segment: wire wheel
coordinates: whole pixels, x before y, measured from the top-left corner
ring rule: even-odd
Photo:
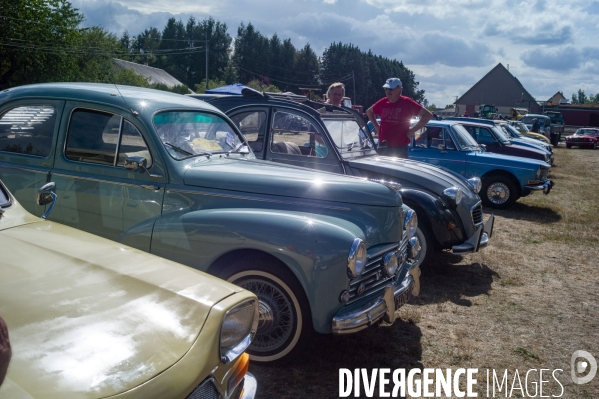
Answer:
[[[281,359],[291,352],[297,345],[302,333],[305,316],[300,301],[288,284],[273,274],[263,270],[244,270],[231,275],[227,280],[255,294],[259,301],[259,322],[257,334],[248,350],[252,360],[259,362],[269,362]]]

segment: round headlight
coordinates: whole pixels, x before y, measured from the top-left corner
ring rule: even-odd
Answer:
[[[228,363],[234,360],[245,351],[250,344],[257,331],[259,319],[258,304],[255,299],[251,299],[235,306],[226,313],[221,326],[220,337],[220,349],[221,359],[223,363]]]
[[[452,187],[445,189],[443,192],[446,198],[455,206],[456,206],[461,202],[463,193],[462,192],[460,188],[456,187]]]
[[[472,177],[467,180],[470,185],[475,193],[479,193],[482,186],[482,184],[480,178],[476,177]]]
[[[386,254],[383,260],[385,270],[388,276],[392,277],[396,274],[399,265],[397,253],[395,252],[391,252],[387,254]]]
[[[348,275],[351,279],[359,277],[363,272],[366,266],[367,256],[366,246],[362,239],[356,238],[353,243],[350,250],[348,258]]]
[[[405,215],[404,222],[404,226],[408,234],[408,237],[412,237],[416,234],[416,230],[418,225],[418,220],[417,215],[415,211],[410,209]]]

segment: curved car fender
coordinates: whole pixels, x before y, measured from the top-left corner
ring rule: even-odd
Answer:
[[[215,261],[232,251],[260,251],[280,260],[296,277],[304,289],[310,305],[315,329],[321,332],[330,332],[330,322],[335,313],[343,306],[338,299],[341,291],[348,288],[347,261],[350,248],[355,238],[364,239],[364,233],[354,224],[343,219],[315,214],[267,209],[242,208],[238,209],[210,209],[187,212],[175,212],[164,215],[156,221],[152,238],[151,253],[162,256],[204,271],[208,270]]]
[[[463,227],[458,218],[455,217],[445,202],[440,197],[421,190],[417,190],[408,188],[401,188],[401,194],[405,204],[415,210],[421,209],[425,214],[432,231],[438,243],[444,248],[446,242],[455,241],[455,228],[453,234],[448,228],[448,223],[454,223],[458,228],[461,239]],[[426,222],[419,219],[419,224]]]

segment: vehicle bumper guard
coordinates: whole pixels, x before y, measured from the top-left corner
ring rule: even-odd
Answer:
[[[478,226],[473,235],[467,240],[463,243],[452,247],[452,253],[459,255],[465,254],[474,253],[487,246],[488,242],[492,235],[494,224],[494,216],[492,213],[491,215],[484,224]]]
[[[554,185],[554,182],[548,179],[543,184],[535,185],[525,185],[524,187],[529,190],[535,191],[539,191],[542,190],[545,195],[549,194],[549,193]]]
[[[332,330],[333,334],[347,334],[354,333],[369,327],[382,319],[387,322],[392,323],[395,321],[395,311],[405,304],[411,297],[419,295],[420,285],[419,278],[421,273],[418,264],[410,263],[410,270],[402,282],[398,287],[391,284],[385,287],[382,295],[356,308],[347,309],[343,309],[332,319]]]

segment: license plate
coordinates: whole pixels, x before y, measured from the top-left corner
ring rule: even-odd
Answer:
[[[411,293],[413,290],[414,284],[414,280],[412,279],[409,285],[408,289],[401,294],[396,297],[395,298],[395,308],[396,310],[407,303],[411,297]]]

